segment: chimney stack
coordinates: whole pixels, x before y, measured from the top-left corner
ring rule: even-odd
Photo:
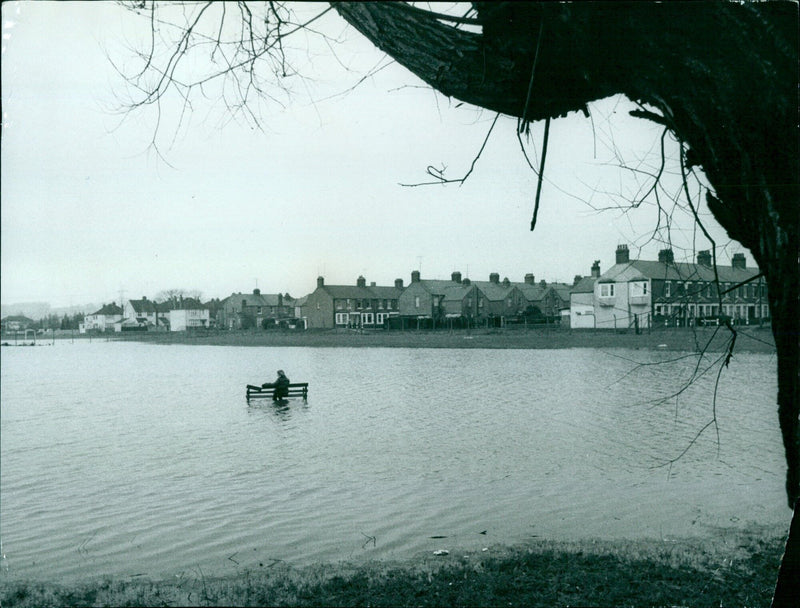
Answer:
[[[530,273],[527,273],[524,278],[524,283],[527,284],[531,285],[535,285],[535,278],[534,274]]]
[[[744,270],[746,269],[746,261],[744,253],[735,253],[732,258],[732,268],[738,268]]]
[[[709,267],[712,265],[712,258],[711,254],[709,250],[698,251],[697,258],[697,263],[702,266]]]
[[[260,293],[261,293],[259,288],[255,288],[254,290],[253,288],[253,295],[260,295]]]
[[[357,287],[364,287],[366,286],[366,282],[364,277],[363,276],[359,276],[357,279],[357,284],[356,282]]]
[[[674,255],[672,249],[661,249],[658,254],[658,261],[661,263],[670,264],[674,264]]]
[[[541,288],[546,288],[547,285],[546,280],[541,279],[539,284]]]
[[[317,279],[317,287],[320,288],[324,286],[324,278],[321,276],[320,275]]]
[[[499,274],[497,273],[491,273],[489,276],[489,280],[491,283],[498,284],[499,282]]]
[[[396,289],[403,289],[403,279],[401,278],[397,278],[394,283]]]
[[[502,282],[503,286],[507,288],[508,287],[510,286],[510,279],[509,281],[508,277],[504,277],[503,281]]]
[[[465,278],[462,280],[462,284],[467,286],[471,285],[471,281],[469,278]]]
[[[582,275],[574,275],[573,283],[573,287],[577,285],[582,279],[583,278]]]
[[[599,260],[595,260],[591,268],[591,276],[594,278],[599,278],[601,274],[600,267],[600,262]]]
[[[629,252],[627,244],[619,244],[615,252],[616,256],[616,264],[624,264],[630,262]]]
[[[421,281],[420,280],[420,271],[416,270],[411,272],[411,281],[412,283]]]
[[[454,271],[451,275],[451,280],[456,283],[461,283],[462,279],[461,273],[457,271]]]

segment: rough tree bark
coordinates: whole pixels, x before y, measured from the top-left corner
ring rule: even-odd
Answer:
[[[526,121],[553,118],[585,109],[588,102],[621,93],[644,107],[639,115],[664,124],[688,147],[687,166],[701,166],[714,191],[707,194],[708,207],[730,236],[750,250],[767,280],[773,332],[778,354],[778,411],[787,464],[786,493],[791,508],[800,496],[800,435],[797,424],[800,404],[800,318],[798,314],[798,8],[794,2],[743,4],[716,2],[474,3],[480,33],[456,26],[463,22],[400,3],[334,3],[339,14],[378,47],[443,94]]]

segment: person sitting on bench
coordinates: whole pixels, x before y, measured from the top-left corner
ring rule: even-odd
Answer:
[[[283,370],[278,370],[277,374],[278,374],[277,378],[274,383],[263,385],[263,388],[274,387],[273,397],[273,401],[277,401],[288,396],[288,389],[290,381]]]

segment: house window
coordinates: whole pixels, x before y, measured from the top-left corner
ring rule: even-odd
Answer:
[[[374,317],[373,313],[362,313],[361,315],[361,319],[362,325],[368,325],[366,324],[373,325],[374,323]]]
[[[600,297],[615,297],[615,285],[612,283],[604,283],[600,285]]]
[[[336,316],[336,324],[339,325],[346,325],[348,321],[348,314],[346,313],[337,313]]]
[[[666,281],[665,284],[665,289],[664,293],[665,297],[671,297],[671,281]]]
[[[383,324],[385,320],[388,315],[388,313],[377,313],[376,316],[376,323],[379,325],[383,325]]]
[[[419,296],[415,296],[414,303],[415,301],[415,307],[418,308],[420,307],[420,298]]]
[[[391,302],[391,308],[395,310],[397,309],[397,306],[398,304],[396,299],[392,299]]]
[[[639,297],[647,295],[647,287],[648,285],[646,281],[638,281],[630,283],[631,292],[630,293],[631,297]]]
[[[336,303],[336,308],[337,310],[341,310],[343,306],[343,304],[341,300],[337,300]]]

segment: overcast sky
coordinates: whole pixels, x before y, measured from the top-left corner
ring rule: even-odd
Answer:
[[[576,114],[552,122],[538,226],[529,232],[537,181],[521,154],[512,119],[501,117],[471,176],[463,185],[404,187],[399,184],[428,181],[426,166],[446,167],[449,178],[464,175],[481,146],[495,115],[438,95],[395,63],[352,88],[372,67],[390,62],[332,11],[318,25],[342,40],[335,61],[321,51],[304,53],[309,80],[288,79],[294,94],[285,104],[260,103],[261,131],[242,120],[229,120],[222,105],[198,99],[178,130],[179,105],[165,101],[158,139],[162,157],[151,148],[156,117],[152,110],[124,115],[117,111],[125,97],[125,84],[110,62],[127,65],[148,33],[148,22],[111,3],[4,2],[3,7],[2,88],[2,304],[45,300],[55,306],[116,301],[178,288],[200,291],[205,300],[259,287],[264,293],[288,292],[296,298],[313,291],[321,274],[328,284],[354,284],[359,275],[384,286],[419,269],[423,278],[448,278],[454,269],[475,280],[487,280],[491,271],[518,282],[529,272],[539,280],[570,282],[599,259],[604,272],[613,264],[617,243],[629,243],[633,256],[654,260],[667,234],[651,238],[657,215],[651,201],[628,213],[592,209],[623,205],[648,189],[651,181],[631,168],[654,172],[659,160],[660,127],[626,115],[632,104],[619,97],[590,105],[592,119]],[[684,212],[675,212],[671,238],[679,260],[709,246]],[[723,262],[742,249],[708,218]],[[541,150],[542,124],[536,124],[528,148],[535,163]],[[673,176],[661,198],[681,188]],[[677,171],[673,153],[666,173]],[[317,43],[298,37],[296,47]]]

